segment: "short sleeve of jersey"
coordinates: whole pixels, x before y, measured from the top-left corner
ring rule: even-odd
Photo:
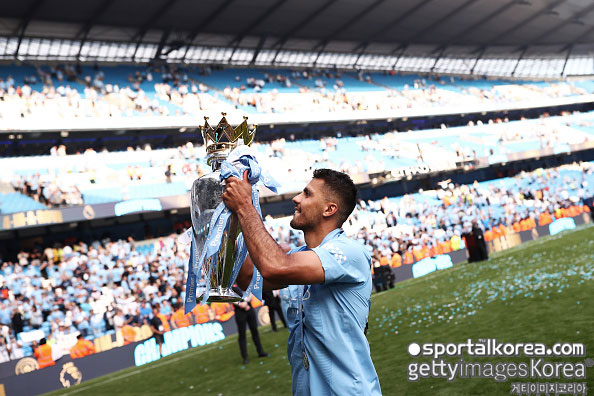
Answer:
[[[301,246],[297,247],[291,249],[287,254],[288,255],[298,252],[302,251],[306,251],[307,250],[307,246],[303,245],[305,246]]]
[[[362,283],[366,281],[370,275],[370,256],[365,250],[363,246],[356,242],[350,241],[347,239],[334,239],[316,248],[312,249],[318,256],[322,264],[325,274],[324,284],[337,283]]]

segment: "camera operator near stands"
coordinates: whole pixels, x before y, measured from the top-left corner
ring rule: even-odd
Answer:
[[[381,395],[378,377],[371,358],[369,344],[364,334],[369,314],[372,285],[369,254],[364,246],[347,238],[340,227],[352,212],[356,204],[357,189],[348,175],[328,169],[319,169],[314,172],[313,178],[299,195],[293,198],[295,209],[291,226],[304,232],[306,245],[293,249],[287,253],[270,236],[252,202],[251,186],[245,173],[242,180],[232,177],[227,179],[222,201],[238,216],[249,254],[238,277],[238,286],[245,288],[252,277],[253,265],[257,267],[264,279],[264,290],[285,288],[288,284],[291,297],[287,317],[290,333],[287,349],[291,366],[294,395]]]

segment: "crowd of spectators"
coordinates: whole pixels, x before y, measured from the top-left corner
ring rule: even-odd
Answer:
[[[200,111],[228,111],[234,109],[230,104],[217,99],[217,95],[210,95],[206,86],[196,81],[188,79],[187,74],[179,73],[173,68],[165,70],[161,75],[161,81],[153,81],[151,68],[128,75],[123,81],[108,81],[104,72],[98,69],[91,73],[68,65],[52,67],[36,67],[36,74],[25,76],[22,84],[18,84],[10,74],[4,79],[0,78],[0,117],[4,119],[13,119],[34,118],[41,119],[93,117],[102,118],[133,116],[173,116],[187,114],[195,114]]]
[[[223,90],[224,97],[238,106],[250,106],[263,113],[324,112],[381,111],[385,110],[422,109],[433,107],[462,106],[475,106],[479,104],[513,103],[513,102],[588,94],[585,89],[563,82],[540,84],[526,84],[510,82],[506,84],[485,84],[478,86],[468,85],[462,80],[434,75],[418,78],[397,88],[375,80],[375,75],[359,72],[356,76],[333,70],[319,69],[297,71],[267,72],[263,73],[264,78],[248,77],[244,80],[236,75],[235,84],[231,84]],[[355,79],[368,84],[368,89],[348,89]],[[293,93],[283,92],[283,88],[298,87]],[[267,85],[269,89],[263,90]]]
[[[75,184],[67,183],[55,173],[42,174],[36,173],[23,176],[16,173],[14,173],[10,182],[14,190],[30,197],[46,205],[51,207],[80,205],[84,203],[81,192]],[[50,149],[50,157],[66,157],[66,145],[60,145],[54,146]]]
[[[97,338],[110,330],[123,330],[126,325],[131,339],[135,338],[133,327],[145,324],[152,315],[152,308],[158,306],[170,329],[233,315],[230,305],[198,306],[187,316],[183,314],[184,270],[189,258],[188,245],[183,244],[173,235],[151,241],[149,249],[131,239],[118,241],[72,242],[36,250],[20,252],[15,260],[3,262],[0,269],[0,358],[17,358],[25,353],[17,338],[22,331],[43,329],[50,344],[69,333],[78,332],[84,337]],[[488,233],[504,234],[517,232],[550,223],[554,219],[575,215],[590,210],[583,201],[594,194],[593,186],[587,182],[594,176],[594,164],[582,163],[559,169],[539,170],[518,175],[512,183],[504,184],[496,182],[487,184],[455,185],[446,180],[438,190],[377,201],[360,201],[344,227],[348,234],[366,244],[372,253],[374,262],[395,266],[406,265],[423,258],[464,248],[463,234],[475,223]],[[288,227],[289,218],[274,219],[267,216],[264,222],[276,241],[297,245],[304,243],[302,233]]]
[[[22,176],[15,174],[10,182],[15,191],[30,197],[39,202],[49,207],[71,206],[80,205],[84,203],[81,192],[75,184],[64,184],[59,176],[50,174],[42,175],[38,173],[32,175]]]
[[[432,75],[417,78],[401,86],[392,86],[376,81],[376,75],[362,72],[357,75],[322,69],[270,72],[254,70],[254,76],[242,77],[238,76],[225,88],[216,89],[200,80],[204,73],[181,69],[174,66],[150,67],[130,73],[125,77],[105,73],[98,67],[92,70],[66,65],[53,66],[36,66],[36,73],[27,76],[17,83],[10,74],[0,80],[0,117],[7,119],[37,117],[57,118],[90,117],[102,118],[145,115],[164,116],[195,115],[207,112],[232,111],[235,107],[248,106],[261,113],[326,112],[379,111],[487,104],[508,103],[538,99],[582,95],[587,91],[568,82],[553,82],[541,84],[518,83],[469,85],[462,80]],[[352,84],[367,84],[369,89],[350,89]]]
[[[576,215],[591,209],[584,205],[584,199],[594,196],[594,190],[591,184],[594,167],[592,163],[585,163],[577,166],[580,171],[579,176],[564,176],[557,170],[540,170],[530,173],[522,173],[506,186],[493,183],[486,185],[455,185],[445,182],[443,186],[432,195],[438,201],[433,203],[420,203],[408,195],[398,202],[386,199],[373,203],[368,203],[367,211],[376,212],[375,216],[354,224],[359,231],[359,235],[374,247],[376,257],[389,260],[396,265],[409,262],[412,256],[416,260],[457,249],[461,246],[460,236],[471,231],[474,221],[486,232],[486,241],[508,233],[530,230],[538,225],[547,225],[555,219]],[[384,217],[386,228],[378,232],[373,231],[378,220],[382,229]],[[357,212],[352,218],[358,219]]]
[[[184,266],[189,258],[186,245],[179,245],[174,235],[156,240],[150,252],[142,253],[131,238],[126,241],[96,241],[88,245],[83,242],[48,247],[42,251],[20,252],[15,262],[2,262],[0,281],[2,296],[0,307],[1,339],[8,340],[0,346],[0,353],[6,349],[10,358],[17,358],[23,354],[22,344],[18,342],[18,333],[39,329],[45,332],[49,343],[55,343],[68,334],[79,332],[83,337],[94,338],[105,334],[111,330],[123,332],[124,344],[134,341],[136,332],[134,328],[147,324],[152,314],[152,308],[158,306],[161,314],[166,318],[166,329],[182,327],[215,319],[228,320],[233,309],[225,304],[208,307],[200,306],[187,316],[183,314],[182,302]],[[16,352],[9,348],[13,345],[20,345]]]
[[[83,204],[82,194],[76,185],[65,186],[60,184],[60,178],[43,175],[37,174],[26,176],[15,175],[12,181],[12,185],[15,191],[26,195],[50,207],[69,206],[79,205]]]
[[[316,141],[302,142],[283,138],[267,142],[255,142],[254,146],[261,155],[258,160],[278,179],[288,179],[297,183],[306,181],[314,168],[324,167],[344,171],[353,176],[391,171],[394,176],[402,169],[417,167],[417,172],[454,169],[459,164],[474,164],[479,158],[489,158],[489,163],[506,161],[506,154],[530,150],[557,149],[594,140],[593,135],[572,126],[573,117],[580,117],[581,125],[591,125],[592,114],[565,113],[558,117],[548,117],[547,113],[537,120],[523,120],[510,122],[507,118],[497,118],[486,121],[469,122],[467,126],[423,131],[393,132],[382,134],[368,134],[357,138],[323,137]],[[12,158],[0,159],[5,166],[1,181],[10,182],[14,190],[27,195],[49,206],[85,204],[85,194],[101,188],[120,187],[123,200],[129,195],[128,190],[135,185],[180,182],[189,190],[194,180],[209,171],[203,145],[188,142],[176,148],[153,150],[149,144],[139,147],[130,147],[124,152],[97,152],[91,148],[82,153],[68,153],[64,145],[52,147],[49,157],[37,157],[35,161],[43,160],[48,172],[40,174],[31,167],[32,162],[23,157],[21,163]],[[295,191],[293,184],[287,184],[288,192]],[[28,170],[20,169],[21,164]]]

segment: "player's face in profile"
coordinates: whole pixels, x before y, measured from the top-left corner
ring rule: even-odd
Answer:
[[[293,229],[304,230],[315,228],[321,221],[326,201],[322,190],[325,182],[321,179],[312,179],[300,194],[294,197],[292,201],[295,205],[295,210],[290,224]]]

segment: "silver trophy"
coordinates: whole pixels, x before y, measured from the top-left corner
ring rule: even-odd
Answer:
[[[201,129],[207,155],[207,163],[212,167],[212,172],[205,175],[194,181],[191,191],[191,214],[193,234],[196,242],[196,250],[199,256],[202,252],[209,232],[210,221],[217,206],[221,203],[224,187],[220,180],[220,171],[221,165],[231,151],[239,144],[251,145],[255,134],[255,129],[249,130],[247,122],[247,116],[237,128],[232,128],[226,120],[226,114],[222,113],[223,117],[214,129],[208,123],[208,117],[205,117],[205,124]],[[224,231],[221,245],[217,253],[206,261],[200,270],[202,275],[208,274],[209,268],[211,275],[206,286],[210,288],[208,302],[232,302],[241,301],[242,297],[232,290],[231,277],[236,256],[236,240],[240,232],[239,222],[236,215],[232,214],[229,226]]]

